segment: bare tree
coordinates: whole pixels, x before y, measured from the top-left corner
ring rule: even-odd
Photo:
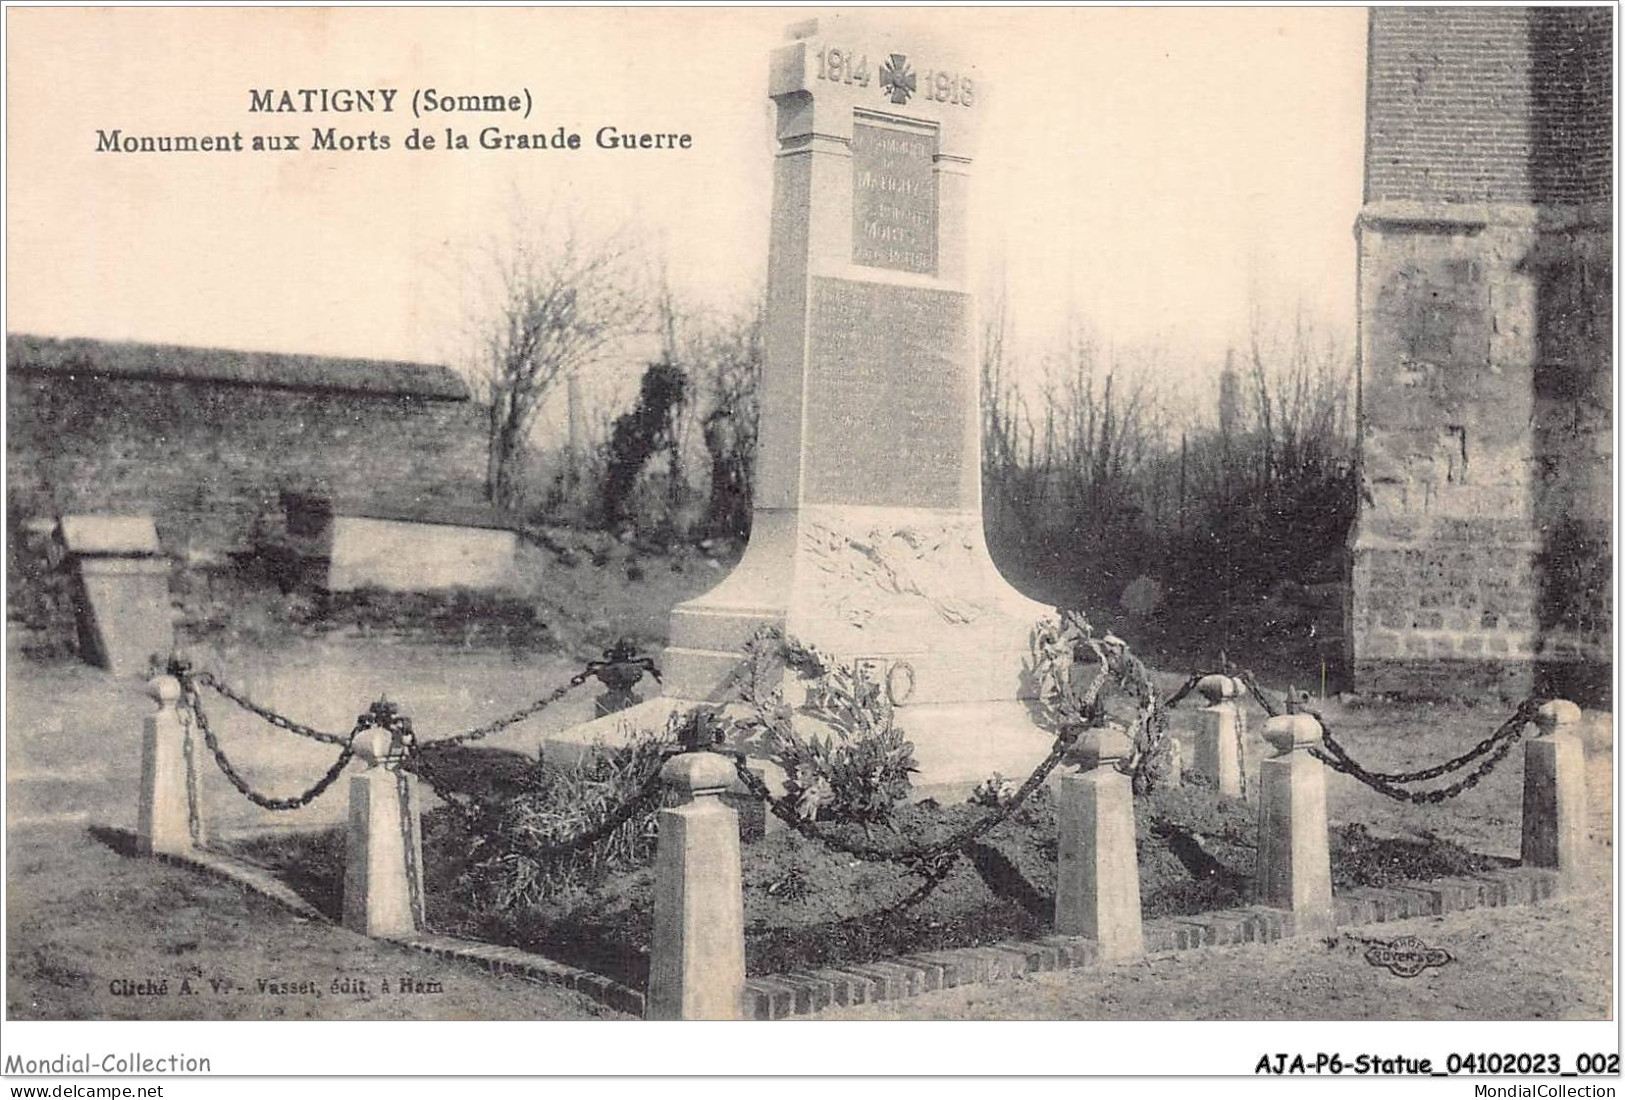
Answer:
[[[765,298],[759,298],[753,306],[723,319],[702,336],[694,358],[701,371],[708,404],[702,423],[703,440],[711,462],[710,493],[706,529],[709,536],[742,540],[749,534],[753,503],[753,480],[760,415],[759,401],[762,372]]]
[[[641,328],[649,311],[635,250],[625,234],[592,235],[575,218],[543,219],[539,225],[517,227],[510,240],[488,250],[488,314],[478,323],[478,352],[470,373],[488,413],[489,443],[486,493],[500,507],[511,508],[519,504],[521,460],[538,414],[557,384],[602,358]]]
[[[1289,333],[1271,332],[1255,313],[1249,337],[1259,468],[1258,477],[1266,493],[1281,478],[1317,477],[1345,468],[1352,459],[1353,435],[1347,420],[1352,368],[1346,351],[1334,337],[1318,332],[1299,307]]]

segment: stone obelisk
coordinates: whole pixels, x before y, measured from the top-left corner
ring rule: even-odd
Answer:
[[[765,354],[752,532],[740,565],[715,589],[674,609],[665,656],[665,697],[647,704],[643,723],[688,702],[718,700],[750,634],[766,623],[847,662],[863,662],[889,692],[921,766],[917,785],[937,788],[1025,770],[1044,756],[1052,739],[1034,726],[1020,697],[1031,628],[1051,610],[1019,594],[998,574],[985,545],[981,509],[979,393],[973,301],[967,287],[967,195],[975,138],[987,95],[974,66],[929,43],[846,14],[796,25],[771,59],[770,92],[777,114]],[[630,712],[594,724],[602,729],[641,718]]]

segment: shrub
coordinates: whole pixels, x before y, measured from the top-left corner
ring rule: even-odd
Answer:
[[[67,561],[67,550],[51,525],[34,523],[14,503],[8,503],[7,526],[7,620],[18,632],[24,654],[37,657],[71,656],[78,648],[73,572]]]
[[[661,764],[670,741],[668,731],[635,731],[624,746],[595,745],[568,767],[541,760],[514,778],[517,792],[499,800],[474,799],[471,808],[470,862],[460,884],[481,904],[505,910],[532,904],[591,885],[609,873],[645,864],[654,854],[656,801],[651,801],[606,837],[579,851],[551,855],[543,850],[594,829],[636,795]]]
[[[999,772],[994,772],[990,777],[984,780],[974,788],[967,800],[969,804],[996,810],[1001,809],[1012,801],[1020,786],[1018,782],[1006,778]]]

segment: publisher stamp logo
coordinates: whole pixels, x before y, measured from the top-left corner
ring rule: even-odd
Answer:
[[[1402,936],[1386,944],[1374,943],[1366,951],[1365,958],[1371,965],[1385,968],[1397,976],[1408,978],[1416,977],[1429,967],[1441,967],[1453,960],[1453,956],[1446,950],[1429,946],[1416,936]]]

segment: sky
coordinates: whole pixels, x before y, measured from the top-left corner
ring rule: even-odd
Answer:
[[[678,298],[722,310],[748,302],[764,278],[774,117],[766,93],[767,56],[791,22],[817,9],[700,9],[229,9],[8,10],[7,331],[444,362],[466,348],[468,256],[502,235],[518,211],[571,210],[593,229],[627,228],[661,264]],[[1366,14],[1362,8],[929,9],[929,29],[975,63],[986,96],[970,217],[974,280],[984,292],[1003,286],[1018,345],[1042,349],[1072,326],[1117,349],[1161,347],[1180,371],[1213,372],[1256,311],[1282,317],[1300,308],[1327,331],[1353,334],[1355,259],[1353,224],[1360,203]],[[692,149],[676,151],[407,151],[400,144],[415,123],[434,133],[447,123],[393,115],[264,115],[248,111],[254,88],[389,88],[532,95],[531,120],[493,120],[518,131],[620,129],[691,132]],[[308,147],[312,125],[391,135],[389,151],[163,155],[96,152],[97,134],[296,133]],[[872,21],[920,22],[919,10],[869,12]],[[462,115],[450,121],[472,132],[491,117]]]

